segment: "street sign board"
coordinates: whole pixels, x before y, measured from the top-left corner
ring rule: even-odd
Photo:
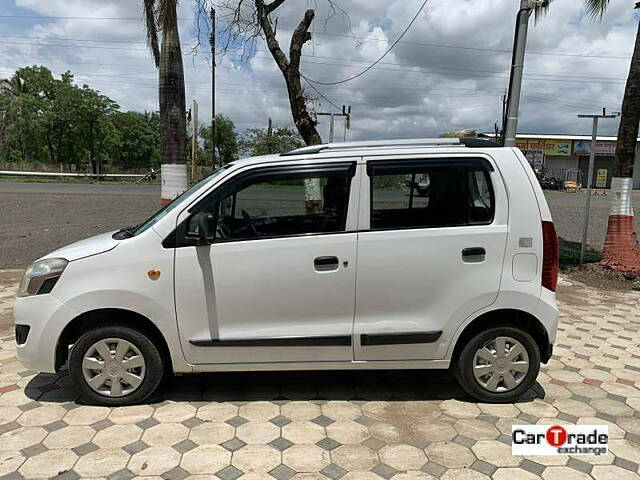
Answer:
[[[543,150],[524,150],[523,153],[532,167],[535,169],[543,167],[544,163],[544,158],[545,156]]]
[[[532,138],[528,139],[524,139],[518,138],[515,145],[523,151],[542,151],[543,154],[547,156],[570,156],[572,144],[571,140],[541,139]]]
[[[607,176],[608,170],[606,169],[599,169],[597,170],[596,181],[596,188],[602,188],[602,189],[606,188],[607,180]]]
[[[596,141],[595,155],[600,156],[615,156],[616,144],[618,143],[614,141]],[[575,155],[589,155],[591,151],[591,141],[583,140],[578,141],[574,141],[573,150]]]

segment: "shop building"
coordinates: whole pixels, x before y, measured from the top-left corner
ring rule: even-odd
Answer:
[[[547,177],[553,177],[561,179],[574,181],[586,185],[591,147],[591,135],[519,134],[516,137],[517,147],[521,149],[534,169],[542,169]],[[592,185],[596,187],[596,180],[599,179],[599,186],[606,182],[606,188],[610,187],[613,168],[617,136],[598,136],[596,144],[595,161],[592,181]],[[636,147],[636,153],[633,174],[633,189],[640,189],[640,142]],[[480,136],[494,138],[495,134],[484,134]]]

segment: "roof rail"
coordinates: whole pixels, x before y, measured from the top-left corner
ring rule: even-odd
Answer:
[[[423,138],[419,139],[408,139],[386,140],[362,141],[331,143],[308,146],[299,148],[279,155],[284,156],[318,153],[325,150],[344,150],[361,148],[382,147],[399,147],[422,146],[437,146],[441,145],[452,146],[465,144],[464,139],[454,138]]]

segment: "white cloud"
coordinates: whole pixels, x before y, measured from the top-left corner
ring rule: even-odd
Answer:
[[[355,80],[335,86],[317,86],[334,104],[352,104],[353,122],[349,138],[382,138],[436,135],[447,130],[464,128],[491,129],[501,112],[500,94],[506,89],[517,1],[509,0],[431,0],[404,39],[375,68]],[[0,21],[14,37],[0,44],[0,76],[6,76],[21,65],[44,64],[57,74],[70,69],[79,82],[86,83],[115,99],[124,109],[157,110],[157,74],[145,43],[141,0],[16,0],[12,9],[16,14],[73,17],[125,17],[129,20],[49,19],[4,19]],[[585,133],[589,126],[576,119],[576,114],[598,110],[603,106],[619,110],[629,61],[625,59],[595,58],[559,54],[630,56],[638,21],[631,2],[612,2],[601,22],[586,20],[581,1],[555,0],[548,16],[530,24],[528,51],[556,55],[527,55],[519,131],[554,133]],[[318,0],[313,41],[305,46],[302,68],[306,76],[323,81],[335,81],[355,75],[382,54],[407,25],[423,0],[350,0],[338,3],[350,14],[352,38],[347,23],[340,14],[325,22],[330,15],[327,0]],[[292,124],[283,78],[260,39],[256,56],[243,65],[234,54],[226,56],[217,70],[217,111],[229,115],[240,129],[266,125],[269,116],[279,125]],[[194,56],[186,54],[194,42],[193,3],[189,0],[179,2],[188,104],[193,97],[199,101],[201,122],[210,117],[210,76],[206,44]],[[304,2],[288,1],[279,10],[279,39],[284,50],[288,51],[289,34],[303,16]],[[329,120],[321,116],[320,132],[327,140]],[[603,133],[615,133],[614,121],[602,125]],[[322,109],[332,108],[325,100],[319,99]],[[342,137],[342,125],[338,123],[337,138]],[[306,91],[312,97],[319,97],[311,88]]]

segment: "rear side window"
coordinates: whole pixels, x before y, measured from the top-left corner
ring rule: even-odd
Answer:
[[[489,174],[490,166],[480,159],[459,161],[442,161],[376,162],[368,168],[371,182],[371,229],[432,228],[458,226],[491,224],[494,214],[494,195]]]

